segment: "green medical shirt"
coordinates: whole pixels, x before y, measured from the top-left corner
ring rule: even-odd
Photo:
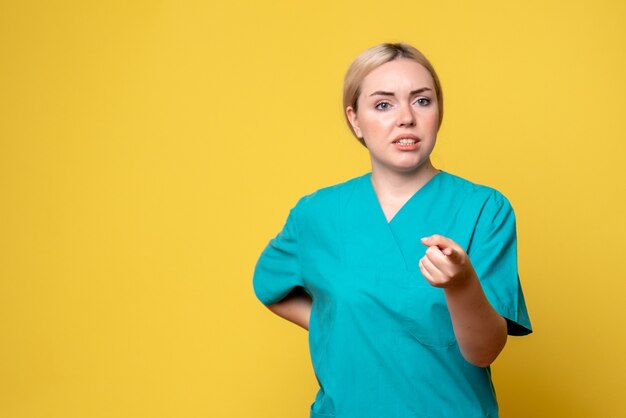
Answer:
[[[267,245],[256,265],[253,281],[255,295],[265,306],[278,302],[296,287],[302,287],[313,299],[309,330],[309,347],[313,366],[320,388],[311,407],[310,417],[363,418],[463,418],[498,417],[498,408],[489,368],[476,367],[462,358],[454,333],[443,290],[431,286],[421,274],[417,263],[427,250],[419,238],[437,234],[451,238],[467,251],[487,297],[495,310],[507,320],[509,335],[525,335],[532,331],[518,275],[515,215],[507,199],[495,189],[475,184],[441,170],[410,198],[390,222],[386,220],[371,182],[371,173],[322,189],[302,198],[290,212],[283,230]]]

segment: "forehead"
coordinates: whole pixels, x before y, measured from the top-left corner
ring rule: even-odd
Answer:
[[[363,80],[361,84],[361,90],[364,95],[368,95],[379,90],[398,93],[404,91],[412,91],[420,88],[427,87],[434,90],[434,82],[431,75],[425,67],[415,61],[407,59],[399,59],[385,63],[368,74]]]

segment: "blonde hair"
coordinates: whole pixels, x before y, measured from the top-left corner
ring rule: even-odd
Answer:
[[[388,62],[402,58],[413,60],[421,65],[429,72],[433,79],[437,100],[439,115],[438,125],[440,128],[443,117],[443,95],[439,79],[432,65],[424,55],[417,49],[409,44],[401,43],[383,43],[367,49],[357,56],[350,66],[344,78],[343,99],[343,109],[346,120],[351,131],[363,146],[365,146],[363,139],[358,137],[354,131],[345,111],[350,105],[356,113],[357,109],[357,102],[361,92],[361,85],[364,78],[370,73],[377,68]]]

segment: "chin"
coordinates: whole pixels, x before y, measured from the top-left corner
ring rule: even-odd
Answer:
[[[427,161],[413,161],[411,162],[405,162],[395,165],[395,168],[400,171],[407,172],[413,172],[418,170],[424,166],[427,165]]]
[[[403,173],[411,173],[415,172],[419,170],[421,166],[421,164],[419,165],[405,165],[397,166],[393,167],[395,171]]]
[[[405,159],[398,161],[388,160],[385,162],[379,160],[376,165],[385,170],[389,170],[393,171],[397,173],[408,174],[414,173],[427,166],[429,162],[429,158],[424,161],[420,160],[413,160]]]

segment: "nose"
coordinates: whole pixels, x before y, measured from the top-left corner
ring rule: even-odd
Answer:
[[[400,111],[398,117],[398,122],[400,126],[414,126],[416,123],[416,118],[413,110],[410,105],[406,106],[401,106]]]

